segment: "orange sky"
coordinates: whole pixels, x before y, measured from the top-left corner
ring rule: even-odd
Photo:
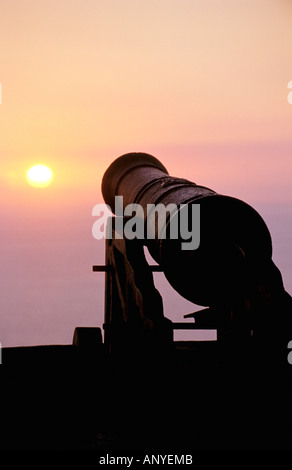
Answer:
[[[291,31],[292,7],[289,0],[168,0],[140,2],[127,0],[119,1],[12,0],[1,6],[1,81],[3,88],[3,102],[0,115],[1,159],[2,175],[11,180],[14,171],[19,184],[26,166],[40,159],[48,162],[55,168],[58,184],[78,184],[78,180],[83,174],[87,185],[94,168],[94,175],[100,176],[112,158],[126,151],[162,145],[192,145],[209,143],[290,141],[292,108],[287,101],[287,86],[292,76],[291,49],[292,35]],[[185,162],[192,173],[195,164],[195,155],[191,161],[188,156]],[[273,161],[266,176],[273,178],[274,168]],[[292,168],[285,163],[283,169],[284,176]],[[87,159],[90,170],[86,170]]]
[[[26,291],[31,290],[42,260],[59,247],[61,253],[50,268],[68,275],[65,265],[79,249],[76,277],[103,255],[102,249],[91,237],[91,208],[101,200],[100,183],[103,172],[114,158],[129,151],[142,151],[151,153],[161,160],[171,174],[188,178],[222,193],[240,197],[270,216],[265,204],[276,202],[284,207],[290,206],[292,201],[292,106],[288,102],[288,84],[292,79],[292,5],[290,0],[74,0],[12,0],[2,3],[0,10],[0,81],[2,85],[2,103],[0,107],[0,150],[1,208],[6,225],[2,229],[2,243],[18,260],[22,257],[22,270],[32,277]],[[38,327],[24,316],[33,306],[21,295],[24,319],[13,320],[16,309],[6,296],[2,311],[10,311],[6,326],[6,343],[20,342],[18,329],[29,323],[32,332]],[[26,169],[38,162],[48,164],[54,172],[54,181],[48,189],[39,190],[28,186],[25,177]],[[93,324],[96,305],[95,282],[88,271],[85,283],[89,300],[87,322]],[[21,275],[17,282],[13,271],[8,276],[6,267],[6,288],[21,289]],[[56,291],[52,288],[38,287],[40,299],[44,296],[49,303]],[[289,227],[290,215],[283,210],[284,226]],[[35,257],[35,271],[31,272],[29,256]],[[71,300],[59,293],[60,305]],[[76,311],[71,323],[83,321]],[[50,341],[48,336],[35,337],[37,341]],[[48,227],[48,235],[44,238],[43,229],[45,223]],[[56,310],[59,305],[52,302],[51,309]],[[12,259],[5,258],[8,267]],[[46,311],[43,318],[49,324]]]

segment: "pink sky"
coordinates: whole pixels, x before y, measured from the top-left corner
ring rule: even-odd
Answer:
[[[0,52],[2,95],[0,110],[0,188],[2,219],[1,236],[1,323],[0,342],[4,345],[70,343],[75,326],[103,324],[103,276],[91,273],[91,265],[103,262],[103,242],[98,242],[91,236],[92,206],[101,201],[100,184],[103,173],[112,160],[125,152],[142,151],[156,155],[173,175],[185,177],[219,192],[241,198],[260,211],[272,232],[275,258],[282,272],[287,290],[292,292],[291,246],[292,106],[288,102],[288,83],[292,80],[291,41],[292,6],[290,0],[148,0],[144,2],[103,0],[50,0],[12,0],[1,5],[0,26],[2,47]],[[40,162],[47,164],[54,171],[54,182],[46,189],[36,189],[27,185],[25,171],[32,165]],[[181,305],[175,293],[171,304],[166,302],[167,317],[175,317],[180,308],[190,310],[188,304]]]

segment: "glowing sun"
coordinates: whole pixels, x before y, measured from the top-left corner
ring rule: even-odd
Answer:
[[[29,184],[34,187],[43,188],[48,186],[51,184],[53,177],[53,173],[50,168],[44,165],[40,164],[31,167],[27,172],[26,177]]]

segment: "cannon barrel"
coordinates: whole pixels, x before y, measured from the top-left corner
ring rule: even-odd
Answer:
[[[247,261],[252,265],[261,265],[272,258],[272,246],[270,233],[264,221],[255,209],[239,199],[217,193],[213,190],[184,179],[170,176],[161,162],[154,157],[145,153],[130,153],[121,156],[114,161],[105,172],[102,182],[102,191],[104,199],[114,212],[115,196],[123,196],[123,205],[138,204],[143,207],[146,225],[147,221],[147,205],[162,205],[176,204],[179,213],[180,207],[188,205],[190,217],[192,204],[200,204],[200,243],[198,248],[182,250],[181,237],[174,239],[159,237],[156,225],[153,229],[155,233],[154,239],[144,241],[154,259],[162,268],[167,279],[177,292],[187,299],[199,305],[209,306],[224,302],[229,297],[236,296],[237,290],[242,283],[243,266]],[[168,227],[173,214],[168,219]]]

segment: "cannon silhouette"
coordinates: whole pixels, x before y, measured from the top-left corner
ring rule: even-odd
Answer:
[[[289,427],[291,420],[291,364],[287,361],[288,345],[292,339],[292,299],[284,288],[281,273],[272,260],[272,245],[270,233],[261,216],[246,203],[181,178],[172,177],[157,159],[144,153],[132,153],[117,158],[104,173],[102,190],[105,202],[117,213],[108,218],[105,265],[92,267],[95,272],[105,272],[104,342],[100,328],[75,327],[73,344],[9,348],[3,349],[3,363],[14,366],[4,368],[4,403],[10,403],[10,409],[0,441],[2,448],[87,448],[100,450],[121,449],[239,449],[268,449],[291,448]],[[173,289],[202,309],[182,316],[191,317],[193,321],[172,322],[164,313],[162,296],[154,282],[153,275],[155,271],[163,272]],[[217,341],[176,342],[173,333],[177,329],[217,329]],[[144,250],[146,246],[157,264],[149,264]],[[40,407],[35,405],[36,392],[45,405],[40,415]],[[183,232],[180,225],[187,222]]]
[[[269,231],[264,221],[255,209],[241,200],[221,194],[185,179],[172,177],[158,159],[145,153],[129,153],[116,159],[105,172],[102,182],[102,191],[105,202],[112,210],[126,215],[109,218],[106,245],[106,266],[94,266],[93,271],[106,271],[105,293],[104,342],[107,355],[118,360],[129,358],[137,361],[171,357],[174,348],[173,329],[217,329],[217,344],[224,352],[224,358],[243,357],[245,361],[251,355],[261,355],[263,347],[270,363],[287,364],[287,346],[292,334],[291,325],[292,304],[291,298],[284,288],[280,272],[272,260],[272,243]],[[164,315],[162,298],[153,281],[152,271],[162,271],[173,288],[186,299],[206,308],[184,316],[195,318],[193,323],[174,323]],[[171,237],[170,228],[174,220],[179,221],[183,210],[188,216],[188,228],[192,225],[193,207],[199,205],[200,209],[196,222],[199,226],[200,240],[195,249],[182,248],[183,238],[178,230],[176,237]],[[128,206],[133,215],[139,215],[148,237],[123,236],[121,226],[125,228],[129,220]],[[149,266],[144,253],[145,245],[158,265]],[[161,208],[171,209],[164,212],[165,222],[162,228],[157,221]]]

